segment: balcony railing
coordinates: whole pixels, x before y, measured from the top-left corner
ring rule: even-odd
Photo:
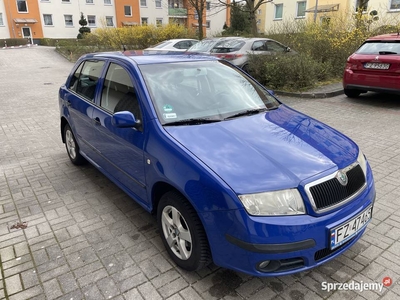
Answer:
[[[168,11],[168,15],[171,16],[187,16],[187,9],[185,8],[169,8]]]

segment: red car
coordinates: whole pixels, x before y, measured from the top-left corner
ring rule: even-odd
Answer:
[[[398,32],[393,34],[388,34],[372,37],[366,40],[355,53],[352,54],[347,60],[343,78],[344,93],[349,97],[358,97],[361,93],[365,93],[369,91],[389,93],[396,94],[400,94],[400,36]]]

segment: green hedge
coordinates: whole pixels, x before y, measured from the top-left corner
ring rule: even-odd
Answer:
[[[26,45],[29,43],[28,39],[22,38],[9,38],[7,39],[0,39],[0,47],[8,47],[15,46]]]

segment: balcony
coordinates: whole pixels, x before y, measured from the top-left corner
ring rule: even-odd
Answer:
[[[187,17],[187,8],[168,8],[168,16],[177,17]]]

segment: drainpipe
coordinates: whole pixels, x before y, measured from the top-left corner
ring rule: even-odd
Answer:
[[[316,0],[314,12],[314,23],[316,23],[317,16],[318,10],[318,0]]]
[[[9,22],[11,23],[12,32],[13,34],[13,38],[16,38],[14,26],[13,21],[13,19],[11,15],[10,6],[10,0],[8,0],[8,14],[7,19],[10,18]]]

